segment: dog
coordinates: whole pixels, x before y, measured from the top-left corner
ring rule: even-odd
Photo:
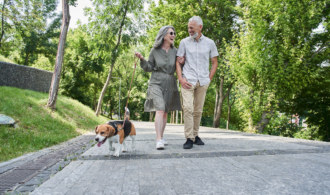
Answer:
[[[123,121],[118,121],[110,122],[96,126],[95,131],[96,134],[95,141],[99,142],[97,144],[98,148],[99,147],[107,140],[108,140],[109,146],[109,150],[112,151],[116,150],[112,156],[119,157],[121,148],[123,153],[127,151],[127,145],[125,141],[129,135],[130,136],[132,140],[132,149],[135,149],[135,141],[136,131],[134,125],[127,119],[125,119],[124,127],[125,128],[121,129],[123,125]],[[113,143],[118,143],[116,148],[113,145]]]

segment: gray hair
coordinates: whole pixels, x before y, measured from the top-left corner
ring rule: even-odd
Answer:
[[[173,26],[164,26],[162,27],[161,27],[156,37],[153,47],[156,49],[162,46],[164,42],[164,38],[167,34],[168,29],[171,28],[174,30],[175,33],[175,30]],[[173,43],[172,42],[171,47],[174,47]]]
[[[203,23],[202,19],[198,16],[194,16],[190,18],[189,21],[189,22],[193,21],[197,21],[195,22],[199,25],[203,25]]]

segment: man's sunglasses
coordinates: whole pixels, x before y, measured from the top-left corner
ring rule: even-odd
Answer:
[[[173,32],[168,33],[172,36],[174,36],[172,35],[176,36],[176,34],[177,33]]]

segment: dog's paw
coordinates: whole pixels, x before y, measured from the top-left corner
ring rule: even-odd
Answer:
[[[116,152],[112,155],[115,157],[119,157],[119,151],[118,153]]]

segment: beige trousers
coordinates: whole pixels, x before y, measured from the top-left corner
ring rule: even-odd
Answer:
[[[209,85],[209,84],[202,86],[201,87],[199,81],[194,87],[194,85],[189,89],[187,89],[181,88],[181,91],[183,100],[183,104],[185,131],[185,137],[188,138],[192,139],[194,141],[196,136],[198,136],[198,133],[203,110],[203,107],[205,99],[207,89]]]

